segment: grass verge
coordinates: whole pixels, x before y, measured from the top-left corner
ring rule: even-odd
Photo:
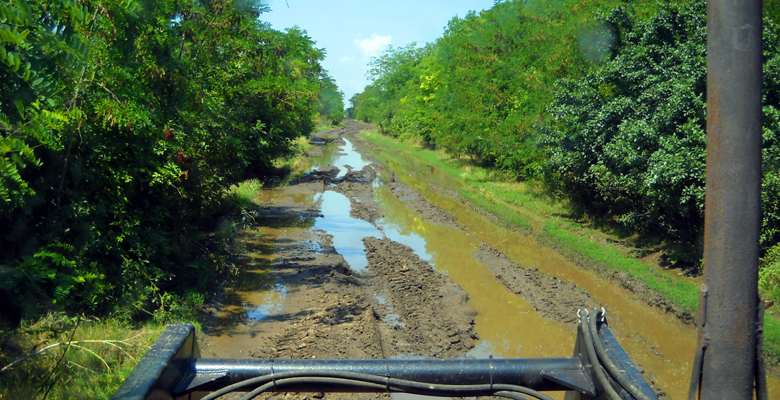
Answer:
[[[135,327],[115,319],[102,320],[66,317],[62,315],[51,314],[31,323],[23,323],[21,328],[11,331],[0,331],[0,362],[4,366],[0,376],[0,398],[15,399],[45,398],[50,399],[108,399],[113,395],[164,329],[164,325],[154,322]]]
[[[649,288],[654,290],[686,311],[695,315],[698,308],[698,284],[692,280],[682,279],[675,279],[644,262],[627,256],[621,252],[611,247],[596,243],[562,226],[563,224],[547,220],[539,237],[570,257],[574,255],[581,257],[590,262],[607,267],[612,270],[622,271],[646,284]]]

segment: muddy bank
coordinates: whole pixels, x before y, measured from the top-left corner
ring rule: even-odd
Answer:
[[[405,355],[438,358],[449,358],[462,357],[465,352],[473,348],[477,336],[473,329],[475,310],[469,306],[466,293],[443,274],[438,273],[429,263],[419,258],[410,247],[387,239],[366,238],[362,240],[366,246],[369,269],[368,280],[370,286],[375,292],[373,304],[378,318],[383,321],[381,328],[386,357]]]
[[[484,243],[475,253],[475,258],[488,268],[507,288],[526,299],[540,315],[546,318],[569,324],[577,325],[577,321],[576,311],[583,308],[591,310],[602,306],[591,298],[589,294],[577,286],[541,272],[535,268],[527,268],[514,264],[502,253]]]
[[[661,311],[673,315],[684,324],[695,327],[697,323],[697,317],[695,313],[684,310],[679,306],[666,298],[657,291],[649,287],[643,282],[633,277],[622,271],[618,271],[607,268],[601,265],[572,252],[568,249],[562,248],[552,241],[543,240],[547,245],[565,255],[580,267],[590,271],[620,287],[629,291],[633,297],[640,300],[644,303]]]
[[[462,357],[473,347],[476,336],[473,330],[475,311],[468,305],[465,294],[459,287],[403,245],[384,238],[364,248],[370,255],[369,266],[361,274],[337,249],[333,235],[317,228],[318,224],[332,218],[323,214],[323,204],[329,192],[339,193],[349,199],[349,216],[358,220],[373,222],[384,217],[373,196],[373,184],[378,174],[371,166],[331,165],[324,163],[289,185],[260,193],[261,206],[252,214],[257,225],[240,236],[247,242],[237,247],[241,253],[236,258],[249,260],[240,266],[248,269],[225,289],[235,301],[215,307],[216,316],[201,344],[203,357],[221,357],[366,359],[392,357]],[[279,307],[258,316],[257,309],[264,307],[243,290],[242,281],[256,278],[260,274],[284,295]],[[339,136],[353,128],[348,127],[316,134],[312,139],[311,158],[328,153],[330,143],[345,145]],[[262,248],[269,255],[266,271],[256,269],[256,254]],[[303,394],[273,395],[306,399],[327,397],[342,398],[343,394]],[[352,398],[390,397],[386,395],[354,394]]]

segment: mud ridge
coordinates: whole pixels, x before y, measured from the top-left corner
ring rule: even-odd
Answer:
[[[587,292],[575,285],[541,272],[535,268],[528,268],[517,265],[512,262],[502,253],[486,244],[482,244],[474,255],[477,260],[488,268],[504,286],[527,300],[542,317],[558,321],[576,327],[578,322],[576,316],[577,310],[584,308],[591,310],[600,306]]]
[[[366,247],[369,266],[372,276],[369,280],[371,287],[377,294],[374,299],[375,309],[379,318],[385,322],[381,328],[384,344],[388,357],[402,355],[425,355],[436,358],[453,358],[461,356],[474,347],[474,342],[477,338],[473,326],[476,313],[467,302],[467,294],[447,277],[437,271],[427,262],[419,258],[410,247],[387,239],[378,239],[369,237],[362,240]],[[397,317],[390,319],[389,308]]]
[[[461,230],[462,229],[458,224],[455,218],[445,211],[429,202],[425,197],[416,190],[405,184],[395,180],[394,175],[392,175],[391,180],[386,186],[394,196],[400,200],[404,201],[406,205],[427,221],[436,224]]]

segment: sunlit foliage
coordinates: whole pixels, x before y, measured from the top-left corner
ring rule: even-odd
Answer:
[[[695,265],[701,252],[705,162],[706,19],[704,1],[659,3],[649,2],[543,2],[504,1],[489,10],[453,19],[436,43],[423,48],[392,49],[374,62],[373,83],[354,99],[354,116],[377,123],[387,133],[402,137],[419,136],[454,156],[463,156],[507,171],[518,177],[540,180],[569,200],[577,211],[625,227],[629,230],[679,244]],[[778,43],[774,21],[778,7],[773,0],[765,4],[765,104],[763,205],[764,215],[762,245],[766,250],[780,240],[780,188],[777,135]]]
[[[213,283],[222,261],[220,236],[206,233],[219,230],[227,186],[249,177],[262,176],[278,157],[290,154],[292,141],[311,132],[322,98],[327,98],[326,111],[335,118],[342,114],[340,95],[319,64],[324,55],[304,32],[296,29],[280,32],[261,22],[264,6],[257,2],[224,0],[96,1],[3,0],[0,4],[0,221],[0,294],[4,316],[13,318],[51,308],[132,315],[151,313],[171,305],[168,289],[183,296],[186,289],[196,290],[201,282]]]

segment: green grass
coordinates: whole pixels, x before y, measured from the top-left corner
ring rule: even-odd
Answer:
[[[487,198],[482,194],[476,194],[462,188],[459,193],[476,206],[481,208],[497,216],[502,223],[506,226],[513,229],[530,233],[532,226],[531,222],[527,219],[518,214],[504,203]]]
[[[236,185],[231,185],[229,189],[229,194],[234,197],[237,202],[243,206],[249,207],[255,204],[255,199],[264,185],[257,179],[251,179],[239,183]]]
[[[780,359],[780,321],[775,317],[766,313],[764,320],[764,353],[769,355],[770,359],[768,361],[772,364],[777,364]]]
[[[545,216],[567,214],[570,212],[564,203],[550,201],[549,197],[534,188],[522,183],[486,182],[475,183],[476,187],[492,192],[493,195],[510,204],[521,207],[538,214]]]
[[[611,247],[596,243],[563,227],[560,223],[549,220],[544,224],[542,232],[539,237],[561,251],[565,255],[582,257],[588,261],[613,270],[622,271],[643,282],[649,287],[679,306],[685,311],[695,314],[698,308],[698,284],[692,280],[684,279],[675,279],[650,265],[634,258],[630,257]]]
[[[22,399],[43,398],[48,391],[47,399],[108,399],[115,393],[149,348],[159,336],[164,328],[162,324],[150,323],[140,328],[135,328],[116,319],[98,320],[81,320],[76,328],[76,320],[59,315],[49,315],[31,324],[23,324],[20,329],[0,333],[2,344],[0,352],[0,362],[4,367],[28,354],[57,343],[64,344],[19,362],[0,374],[0,399]]]

